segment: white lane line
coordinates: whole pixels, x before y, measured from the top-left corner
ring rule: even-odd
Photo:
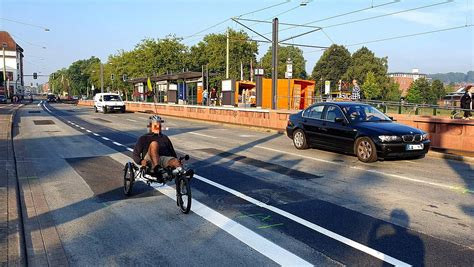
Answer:
[[[124,146],[122,144],[117,142],[113,141],[113,145],[114,144],[118,146]]]
[[[92,134],[95,136],[101,136],[99,134],[95,133]]]
[[[129,119],[127,118],[126,120],[134,122],[138,122],[138,121],[133,119]]]
[[[447,189],[466,192],[470,193],[474,193],[474,190],[469,189],[459,185],[458,186],[454,185],[448,185],[419,179],[384,172],[375,170],[371,170],[360,167],[354,166],[349,166],[335,162],[307,156],[294,153],[275,149],[261,146],[254,146],[254,147],[263,149],[271,151],[308,159],[341,166],[348,167],[352,169],[356,169],[362,171],[374,173],[379,175],[386,176],[403,180],[408,181],[424,184]]]
[[[91,133],[93,132],[91,131],[87,129],[86,128],[86,132]]]
[[[80,129],[85,130],[85,128],[84,127],[80,127]]]
[[[249,138],[250,137],[255,137],[255,135],[248,135],[242,134],[244,135],[239,135],[239,137]]]
[[[52,113],[52,111],[46,106],[47,105],[43,103],[43,107],[49,112]]]
[[[192,198],[192,211],[203,218],[236,238],[255,250],[282,266],[312,266],[312,264],[269,240],[259,235],[247,228],[227,217],[219,213],[196,200]],[[156,190],[162,193],[175,201],[176,201],[176,190],[169,186],[152,185]]]
[[[374,257],[391,264],[397,266],[412,266],[408,264],[383,253],[347,238],[324,228],[306,220],[296,216],[290,213],[270,205],[264,203],[248,196],[240,192],[222,185],[203,177],[198,175],[194,175],[194,179],[195,178],[211,185],[225,191],[230,193],[253,204],[271,211],[276,213],[302,225],[338,241],[345,244]],[[194,198],[193,200],[193,206],[194,204]]]
[[[193,132],[189,132],[189,134],[190,134],[206,137],[216,139],[217,137],[204,134],[197,133]]]
[[[106,137],[100,137],[103,139],[109,141],[110,139]]]
[[[74,126],[78,128],[82,127],[76,124]]]
[[[310,264],[297,256],[255,233],[232,220],[193,199],[193,212],[219,227],[253,248],[262,254],[282,265],[302,265]],[[252,198],[238,191],[217,183],[199,175],[195,174],[194,177],[199,180],[232,194],[253,204],[281,215],[293,221],[329,237],[374,257],[396,266],[411,266],[411,265],[345,237],[324,228],[290,213]],[[175,189],[161,192],[162,193],[175,200]],[[293,259],[287,262],[289,255],[293,255],[304,262],[299,264]],[[157,190],[161,191],[162,187],[154,186]],[[132,151],[132,149],[127,147],[127,150]],[[109,138],[101,137],[106,140]],[[261,242],[265,243],[263,246]]]
[[[133,152],[133,149],[128,147],[126,149],[129,151]]]

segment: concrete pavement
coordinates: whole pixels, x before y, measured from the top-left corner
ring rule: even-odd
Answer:
[[[21,106],[12,104],[8,105],[0,105],[0,196],[0,265],[5,266],[20,266],[25,265],[25,253],[23,248],[22,237],[21,218],[19,209],[16,170],[12,140],[12,123],[16,110]]]

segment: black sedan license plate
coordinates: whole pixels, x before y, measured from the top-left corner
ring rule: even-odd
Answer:
[[[406,150],[410,150],[408,151],[415,150],[421,150],[425,147],[424,146],[423,144],[407,144],[406,146]]]
[[[114,109],[118,110],[122,108],[120,107],[114,107]]]

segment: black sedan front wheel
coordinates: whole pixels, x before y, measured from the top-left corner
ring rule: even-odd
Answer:
[[[355,145],[355,152],[359,160],[365,163],[369,163],[377,161],[377,154],[376,147],[374,143],[370,138],[366,137],[362,137],[358,139],[357,138]]]
[[[303,150],[301,149],[306,149],[309,147],[306,136],[303,130],[299,129],[298,129],[294,131],[293,136],[293,140],[294,146],[298,149]]]

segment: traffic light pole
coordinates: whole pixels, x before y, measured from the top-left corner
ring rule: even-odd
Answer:
[[[272,109],[277,109],[278,102],[277,98],[278,74],[278,18],[274,18],[273,20],[272,29]]]

